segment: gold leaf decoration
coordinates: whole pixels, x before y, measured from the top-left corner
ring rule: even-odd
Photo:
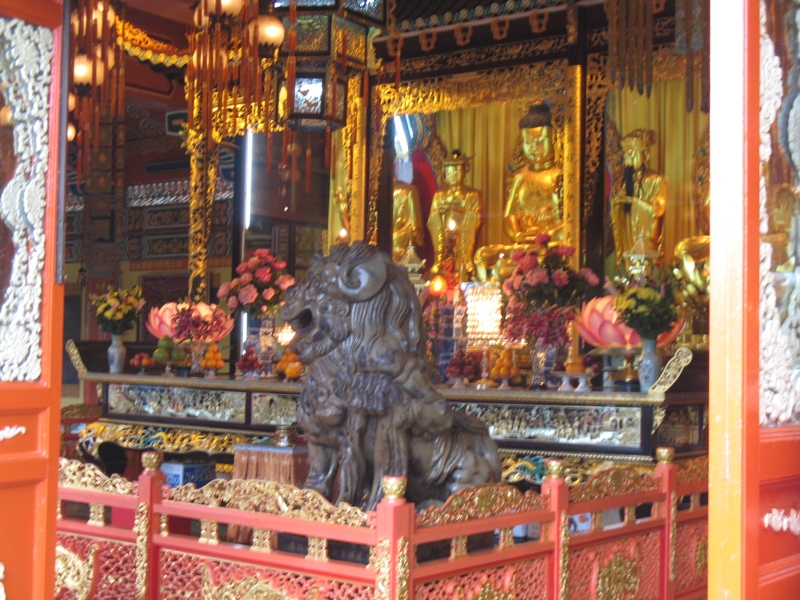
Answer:
[[[60,457],[59,462],[59,487],[106,492],[130,496],[138,495],[138,484],[130,482],[116,474],[109,477],[94,465]]]
[[[197,490],[193,484],[187,484],[171,489],[169,493],[169,500],[208,506],[223,506],[244,511],[329,523],[360,527],[366,526],[367,513],[343,502],[335,506],[317,492],[310,490],[303,490],[289,484],[283,484],[271,481],[237,479],[228,481],[217,479]]]
[[[57,594],[66,590],[71,592],[76,600],[86,600],[93,589],[95,566],[95,559],[98,547],[92,544],[84,561],[77,555],[58,544],[56,548],[56,555],[55,568],[56,578],[55,589]]]
[[[455,523],[524,511],[534,510],[543,508],[543,499],[537,492],[529,491],[523,495],[516,487],[503,483],[496,484],[482,484],[461,490],[452,496],[440,507],[430,507],[417,515],[417,526],[422,527]]]
[[[609,564],[599,570],[596,594],[597,600],[617,600],[625,598],[627,594],[635,595],[639,587],[638,564],[634,561],[626,558],[618,551]]]
[[[660,480],[653,477],[649,472],[630,466],[614,466],[607,470],[601,471],[592,476],[586,483],[575,487],[570,490],[570,503],[586,502],[603,498],[620,496],[628,494],[656,491],[660,489]]]

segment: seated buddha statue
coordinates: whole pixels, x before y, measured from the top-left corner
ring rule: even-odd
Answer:
[[[424,242],[424,231],[422,226],[419,191],[415,185],[403,182],[398,179],[393,180],[393,259],[396,263],[404,256],[411,244],[420,248]]]
[[[516,249],[532,247],[537,236],[543,233],[548,234],[554,242],[562,238],[563,221],[561,207],[562,182],[563,178],[561,170],[555,163],[551,109],[549,102],[541,101],[533,104],[519,122],[521,133],[522,152],[528,163],[513,174],[504,210],[504,230],[513,243],[488,245],[478,249],[474,258],[479,279],[487,280],[489,271],[503,258],[500,266],[509,259]]]
[[[472,257],[476,235],[481,222],[482,202],[480,191],[465,184],[465,178],[469,168],[471,159],[455,149],[444,162],[445,185],[434,194],[427,225],[432,239],[434,251],[434,263],[430,272],[433,274],[449,272],[463,281],[470,279],[474,269]]]
[[[621,141],[624,168],[622,189],[611,199],[611,218],[616,257],[616,264],[628,266],[628,256],[636,244],[637,239],[642,234],[646,244],[653,253],[658,255],[654,262],[661,263],[663,259],[663,226],[667,197],[667,185],[663,176],[648,168],[649,148],[654,143],[654,131],[638,129],[626,135]]]

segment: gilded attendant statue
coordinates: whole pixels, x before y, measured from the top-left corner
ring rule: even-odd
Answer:
[[[627,264],[627,256],[633,248],[639,235],[643,235],[646,244],[659,255],[658,262],[663,261],[663,225],[667,199],[667,186],[663,176],[648,168],[649,148],[654,142],[655,133],[649,130],[637,129],[626,135],[621,142],[624,166],[624,180],[622,189],[611,200],[611,217],[617,265]]]
[[[509,245],[497,244],[482,247],[476,252],[475,259],[479,278],[486,279],[489,271],[502,258],[508,259],[519,248],[528,249],[532,247],[538,234],[548,234],[553,241],[561,240],[563,221],[561,205],[563,175],[560,168],[556,165],[551,110],[550,104],[546,101],[536,101],[519,122],[523,155],[528,163],[514,173],[506,200],[504,215],[504,230],[513,243]]]
[[[424,242],[424,231],[422,225],[420,205],[418,188],[414,185],[395,179],[393,185],[393,259],[396,263],[403,257],[411,244],[418,247],[422,246]]]
[[[460,277],[462,281],[469,279],[474,271],[472,260],[475,238],[481,222],[482,203],[480,191],[465,184],[465,176],[469,169],[471,158],[464,155],[458,150],[454,150],[450,156],[444,163],[446,185],[434,194],[428,224],[434,247],[434,264],[430,272],[434,274],[441,272],[443,261],[452,260],[452,272]]]

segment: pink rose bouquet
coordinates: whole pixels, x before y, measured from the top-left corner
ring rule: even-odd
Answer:
[[[286,262],[277,259],[268,249],[257,249],[251,257],[238,265],[235,270],[237,276],[232,281],[221,284],[217,292],[217,297],[221,302],[225,302],[232,311],[243,310],[256,319],[265,317],[282,304],[284,292],[295,283],[294,277],[281,272],[286,268]]]
[[[575,252],[574,247],[563,245],[549,246],[551,236],[541,233],[535,240],[537,248],[517,250],[511,258],[517,264],[513,272],[504,282],[502,288],[508,299],[506,314],[507,335],[512,339],[542,339],[549,344],[566,342],[566,324],[574,318],[576,309],[580,306],[591,289],[599,284],[599,278],[590,268],[583,268],[577,271],[570,266],[570,258]]]

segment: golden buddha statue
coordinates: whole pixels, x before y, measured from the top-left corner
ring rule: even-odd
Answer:
[[[479,279],[488,279],[488,273],[501,258],[507,261],[517,248],[526,249],[534,244],[536,237],[540,234],[548,234],[553,241],[561,240],[563,225],[561,202],[563,176],[560,168],[556,166],[550,103],[541,100],[533,104],[519,122],[523,154],[528,162],[513,175],[504,211],[504,230],[513,243],[488,245],[478,249],[474,258]]]
[[[443,263],[447,261],[451,263],[446,270],[456,275],[463,281],[469,279],[474,271],[474,266],[471,259],[477,231],[481,223],[482,202],[480,191],[465,184],[465,178],[470,166],[470,158],[464,155],[458,150],[454,150],[448,159],[444,161],[445,185],[434,194],[427,226],[431,234],[434,250],[434,264],[430,272],[436,274],[443,270]]]
[[[656,262],[663,262],[663,226],[667,195],[667,187],[664,177],[646,166],[649,156],[649,147],[653,144],[655,133],[649,130],[637,129],[626,135],[621,142],[624,166],[624,177],[622,190],[611,199],[611,218],[615,247],[617,265],[627,264],[628,256],[635,245],[638,236],[643,234],[646,243],[658,256]]]
[[[418,247],[422,246],[424,242],[424,231],[422,226],[419,191],[415,185],[403,182],[398,179],[394,179],[393,184],[393,259],[396,263],[404,256],[411,244]]]

